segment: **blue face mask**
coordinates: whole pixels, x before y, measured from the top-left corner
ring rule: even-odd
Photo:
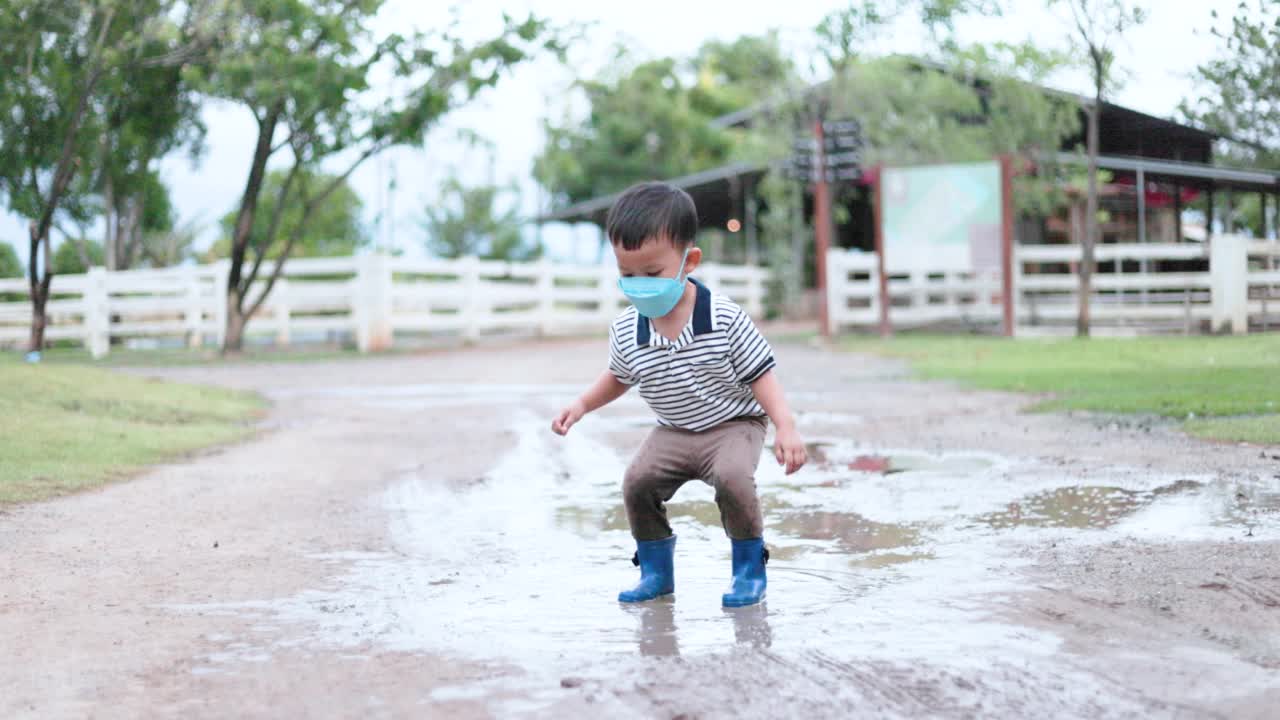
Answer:
[[[682,296],[685,282],[684,269],[689,249],[686,248],[677,278],[649,277],[619,277],[618,285],[622,292],[633,304],[641,315],[647,318],[658,318],[670,313]]]

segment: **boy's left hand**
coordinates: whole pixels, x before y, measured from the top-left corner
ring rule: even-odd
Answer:
[[[802,439],[797,430],[793,427],[777,429],[774,446],[775,457],[780,465],[785,465],[787,475],[794,473],[802,467],[807,461],[807,452]]]

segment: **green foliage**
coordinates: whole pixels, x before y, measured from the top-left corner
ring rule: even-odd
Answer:
[[[65,238],[54,251],[52,262],[54,273],[59,275],[68,274],[82,274],[92,267],[102,267],[104,263],[104,250],[102,244],[89,239]]]
[[[174,129],[165,98],[157,98],[156,74],[174,75],[182,63],[191,59],[212,30],[214,1],[179,3],[156,0],[109,0],[88,4],[72,0],[9,0],[0,14],[0,66],[6,68],[4,91],[0,93],[0,137],[5,138],[5,152],[0,154],[0,191],[11,210],[30,220],[62,211],[81,221],[93,216],[87,197],[96,193],[94,184],[85,172],[73,183],[77,168],[99,168],[105,154],[127,164],[125,156],[145,142],[156,142],[155,129],[162,125]],[[128,125],[128,153],[110,132]],[[65,189],[55,182],[60,170],[67,173]]]
[[[760,35],[743,35],[731,41],[709,40],[698,49],[688,69],[695,79],[689,90],[690,105],[698,112],[713,118],[747,108],[773,97],[779,89],[795,79],[795,70],[792,60],[782,51],[776,30]]]
[[[1039,155],[1054,152],[1079,129],[1078,108],[1072,100],[1046,93],[1038,84],[1065,61],[1062,55],[1047,53],[1027,44],[1000,43],[955,48],[937,65],[902,56],[850,62],[833,82],[832,115],[857,119],[867,141],[866,163],[899,165],[917,163],[966,162],[987,160],[1002,154],[1012,154],[1037,163],[1037,174],[1022,174],[1015,182],[1015,199],[1022,212],[1044,212],[1060,203],[1062,171]]]
[[[1115,67],[1115,44],[1123,42],[1126,33],[1145,22],[1148,12],[1142,7],[1134,4],[1129,0],[1046,0],[1046,5],[1051,8],[1067,7],[1063,17],[1064,25],[1070,29],[1070,37],[1078,62],[1090,72],[1095,90],[1095,97],[1101,100],[1120,85],[1122,77]]]
[[[231,227],[229,255],[231,261],[227,345],[238,350],[244,322],[265,299],[287,258],[346,178],[371,157],[394,145],[420,142],[440,118],[494,84],[512,67],[543,51],[562,52],[560,33],[538,18],[516,19],[504,14],[502,29],[493,37],[477,42],[466,41],[448,32],[378,34],[374,22],[385,0],[241,0],[235,24],[216,63],[188,68],[187,77],[208,95],[234,103],[251,112],[259,130],[240,202]],[[280,214],[267,212],[266,166],[281,154],[289,157],[275,202]],[[264,256],[279,259],[262,277],[268,281],[256,298],[248,299]],[[305,179],[319,176],[320,168],[335,161],[345,164],[328,182],[310,183]],[[295,202],[302,207],[295,224],[286,228],[282,209]],[[246,268],[246,257],[253,254],[256,260]],[[387,87],[397,88],[388,98]]]
[[[509,261],[522,261],[535,259],[541,255],[541,248],[526,242],[520,233],[519,196],[515,186],[502,187],[490,184],[467,187],[455,176],[444,182],[438,202],[426,210],[422,225],[426,235],[426,248],[431,254],[449,259],[470,256]],[[503,195],[512,196],[505,209],[498,207]]]
[[[1257,0],[1256,9],[1241,1],[1228,29],[1215,26],[1212,34],[1222,42],[1220,56],[1198,67],[1197,74],[1206,91],[1196,102],[1184,101],[1182,110],[1190,119],[1241,143],[1233,148],[1232,159],[1239,163],[1272,168],[1280,166],[1280,80],[1280,4],[1272,0]]]
[[[145,110],[151,113],[153,97],[123,110],[122,105],[154,90],[154,85],[137,81],[135,75],[164,68],[172,72],[195,59],[219,31],[216,20],[222,17],[224,0],[98,0],[92,3],[75,0],[7,0],[0,12],[0,66],[5,72],[0,98],[0,133],[5,151],[0,153],[0,194],[10,209],[31,222],[27,253],[33,260],[50,249],[51,230],[61,218],[83,223],[94,216],[91,199],[96,190],[86,171],[110,152],[110,138],[122,125],[114,121]],[[50,293],[52,267],[43,267],[31,289],[32,315],[31,348],[44,347],[45,309]],[[155,108],[156,116],[164,115],[164,108]]]
[[[749,140],[741,131],[712,127],[709,122],[719,116],[767,100],[794,80],[795,70],[773,34],[743,37],[731,42],[709,41],[688,61],[665,58],[628,66],[624,70],[578,83],[591,108],[587,117],[579,121],[567,118],[546,124],[547,142],[534,164],[534,175],[552,194],[554,203],[561,206],[617,191],[637,181],[678,176],[714,167],[744,155]],[[620,65],[628,59],[621,54]]]
[[[292,236],[296,233],[298,238],[290,255],[301,257],[347,256],[369,243],[369,238],[360,221],[363,204],[360,198],[344,179],[323,203],[314,208],[304,217],[307,208],[302,198],[308,191],[297,193],[282,193],[289,174],[283,171],[271,171],[263,182],[263,192],[249,239],[249,248],[255,258],[261,254],[273,259],[278,257],[284,245],[270,243],[268,239],[269,226],[277,213],[279,198],[285,195],[285,204],[279,211],[277,235]],[[223,233],[206,254],[207,261],[228,257],[239,208],[233,208],[220,220]],[[300,170],[292,182],[305,187],[320,187],[335,181],[333,176]]]
[[[1002,15],[1004,10],[1002,0],[863,0],[859,2],[852,0],[846,6],[833,11],[824,17],[815,28],[818,54],[822,56],[833,74],[840,74],[853,62],[867,57],[866,48],[885,32],[890,24],[900,17],[908,14],[927,30],[937,45],[944,50],[954,48],[956,44],[953,37],[955,20],[961,17],[972,15],[991,17]]]
[[[6,242],[0,241],[0,278],[16,278],[24,276],[25,270],[13,245]]]
[[[815,29],[819,53],[824,57],[833,73],[841,73],[853,62],[863,55],[863,46],[869,43],[877,32],[890,22],[899,7],[889,6],[878,0],[863,0],[860,4],[852,2],[846,7],[833,11],[823,18]]]
[[[142,243],[142,262],[149,267],[171,267],[193,257],[195,243],[198,238],[200,227],[196,222],[192,221],[164,230],[149,231],[144,235]]]

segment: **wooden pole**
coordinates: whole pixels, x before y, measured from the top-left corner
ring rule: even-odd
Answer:
[[[1003,334],[1007,337],[1014,337],[1016,320],[1014,297],[1015,288],[1013,283],[1014,269],[1013,225],[1014,217],[1012,183],[1012,163],[1009,155],[1002,155],[999,161],[1001,180],[1002,217],[1001,230],[1002,260],[1002,288]]]
[[[831,243],[831,204],[830,189],[826,178],[825,143],[822,121],[819,119],[814,122],[814,134],[816,142],[816,173],[814,196],[815,200],[814,217],[816,254],[816,281],[819,303],[819,330],[823,337],[830,337],[829,315],[826,272],[827,268],[827,256]]]
[[[1174,188],[1175,229],[1175,242],[1180,243],[1184,242],[1182,218],[1182,185],[1175,183]]]
[[[1212,240],[1214,220],[1214,198],[1215,190],[1213,186],[1209,186],[1207,201],[1207,205],[1205,239],[1205,243],[1209,244]]]
[[[873,184],[874,199],[873,203],[875,251],[877,256],[877,272],[878,278],[880,315],[879,329],[881,337],[886,338],[892,336],[892,329],[889,312],[890,302],[886,269],[884,240],[883,235],[883,213],[882,208],[883,166],[878,166],[875,170],[875,180]]]

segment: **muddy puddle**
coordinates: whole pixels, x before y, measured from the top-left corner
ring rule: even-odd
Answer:
[[[619,605],[615,594],[634,582],[633,547],[618,494],[631,443],[641,438],[635,406],[590,419],[564,439],[550,434],[543,415],[522,409],[508,415],[518,443],[475,482],[440,482],[421,468],[406,468],[374,502],[388,519],[386,551],[331,558],[335,571],[330,585],[287,598],[232,605],[200,606],[199,611],[259,615],[262,627],[308,627],[305,642],[357,652],[370,648],[435,653],[522,668],[518,677],[502,676],[489,686],[445,691],[483,697],[495,687],[527,689],[525,701],[554,700],[564,677],[601,678],[618,674],[617,663],[637,658],[688,657],[740,650],[909,664],[925,657],[931,665],[978,673],[991,658],[1031,663],[1054,658],[1062,641],[1052,634],[1000,620],[998,599],[1021,590],[1014,571],[1028,556],[1017,550],[1045,541],[1102,542],[1122,534],[1180,537],[1237,537],[1245,532],[1277,534],[1280,487],[1230,483],[1207,477],[1169,477],[1121,467],[1081,483],[1053,465],[980,453],[928,453],[909,448],[870,448],[836,436],[814,440],[811,466],[787,478],[765,448],[757,476],[772,555],[766,604],[729,611],[719,605],[730,571],[729,548],[709,486],[688,482],[668,507],[677,542],[675,597],[639,605]],[[271,652],[271,631],[237,640],[245,658]],[[1087,696],[1092,676],[1064,670],[1061,679]],[[229,650],[197,668],[204,673],[236,661],[238,651]]]

